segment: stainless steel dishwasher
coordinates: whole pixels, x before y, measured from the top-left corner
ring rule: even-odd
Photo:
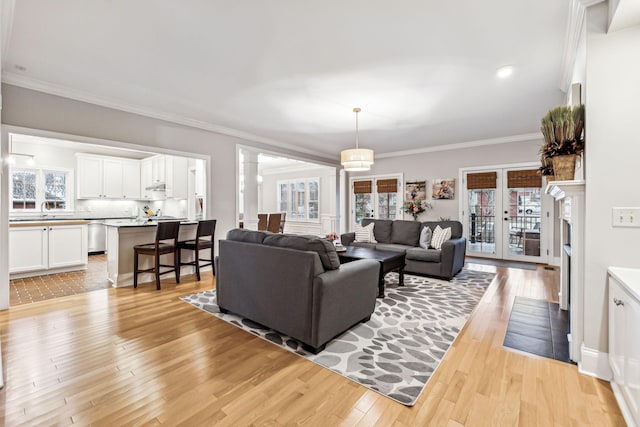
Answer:
[[[100,253],[105,252],[106,248],[106,228],[104,224],[103,225],[104,220],[92,220],[88,225],[88,253]]]

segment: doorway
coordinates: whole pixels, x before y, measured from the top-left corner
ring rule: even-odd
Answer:
[[[350,214],[350,230],[354,230],[356,224],[360,224],[363,218],[367,218],[386,219],[393,220],[402,218],[402,175],[385,175],[383,176],[359,177],[350,179],[350,190],[351,204],[352,208]]]
[[[514,166],[479,170],[465,170],[462,174],[464,193],[462,215],[467,243],[467,255],[472,256],[525,262],[546,263],[548,258],[547,244],[548,214],[545,210],[545,199],[542,184],[542,179],[537,170],[530,167]]]

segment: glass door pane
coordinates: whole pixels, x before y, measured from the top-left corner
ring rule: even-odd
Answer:
[[[471,189],[467,191],[468,193],[468,222],[467,226],[469,231],[468,248],[470,253],[496,254],[496,233],[495,224],[496,218],[495,214],[496,210],[496,189]]]
[[[396,219],[397,203],[397,193],[378,193],[378,214],[377,218],[382,219]]]
[[[361,193],[359,194],[355,194],[355,200],[354,207],[355,205],[354,215],[355,223],[360,224],[363,218],[368,218],[373,216],[372,201],[372,193]]]
[[[505,230],[505,235],[509,236],[508,242],[505,242],[505,253],[507,256],[520,258],[523,256],[530,257],[540,257],[541,253],[540,245],[541,227],[541,188],[508,188],[506,195],[507,199],[505,204],[508,221],[508,230]]]

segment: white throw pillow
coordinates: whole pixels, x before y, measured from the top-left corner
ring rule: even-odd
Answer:
[[[355,242],[372,243],[377,243],[374,237],[374,223],[370,223],[370,224],[364,227],[359,224],[356,224],[355,229]]]
[[[430,228],[426,226],[422,229],[419,242],[419,246],[424,249],[429,249],[432,238],[432,232]]]
[[[435,249],[440,250],[443,243],[451,238],[451,228],[449,227],[442,229],[438,224],[433,232],[433,236],[431,242],[431,246]]]

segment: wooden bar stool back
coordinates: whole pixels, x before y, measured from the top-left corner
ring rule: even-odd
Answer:
[[[281,218],[279,231],[280,233],[284,233],[284,229],[286,217],[286,212],[282,212],[281,214]]]
[[[259,231],[266,231],[267,229],[267,222],[268,214],[263,214],[259,213],[258,216],[258,226],[257,226]]]
[[[199,221],[196,233],[196,239],[184,241],[178,243],[179,250],[178,255],[179,265],[191,265],[195,266],[196,276],[198,281],[201,281],[200,268],[211,265],[213,274],[215,277],[215,267],[213,263],[214,257],[214,239],[216,223],[216,220],[203,220]],[[194,251],[194,261],[190,262],[181,262],[181,252],[182,249]],[[210,249],[210,259],[201,258],[200,251],[205,249]]]
[[[155,241],[154,243],[138,245],[134,245],[134,288],[137,288],[138,282],[138,273],[155,273],[156,290],[161,290],[160,279],[160,275],[172,272],[175,272],[176,283],[180,282],[178,253],[177,244],[180,222],[178,221],[171,221],[167,222],[159,222],[157,227]],[[139,255],[149,255],[154,257],[154,267],[147,269],[139,269]],[[174,253],[174,265],[159,264],[161,255]],[[169,268],[164,271],[160,271],[161,268]]]
[[[274,233],[279,233],[280,227],[281,218],[281,214],[279,213],[270,213],[269,216],[268,222],[267,231]]]

